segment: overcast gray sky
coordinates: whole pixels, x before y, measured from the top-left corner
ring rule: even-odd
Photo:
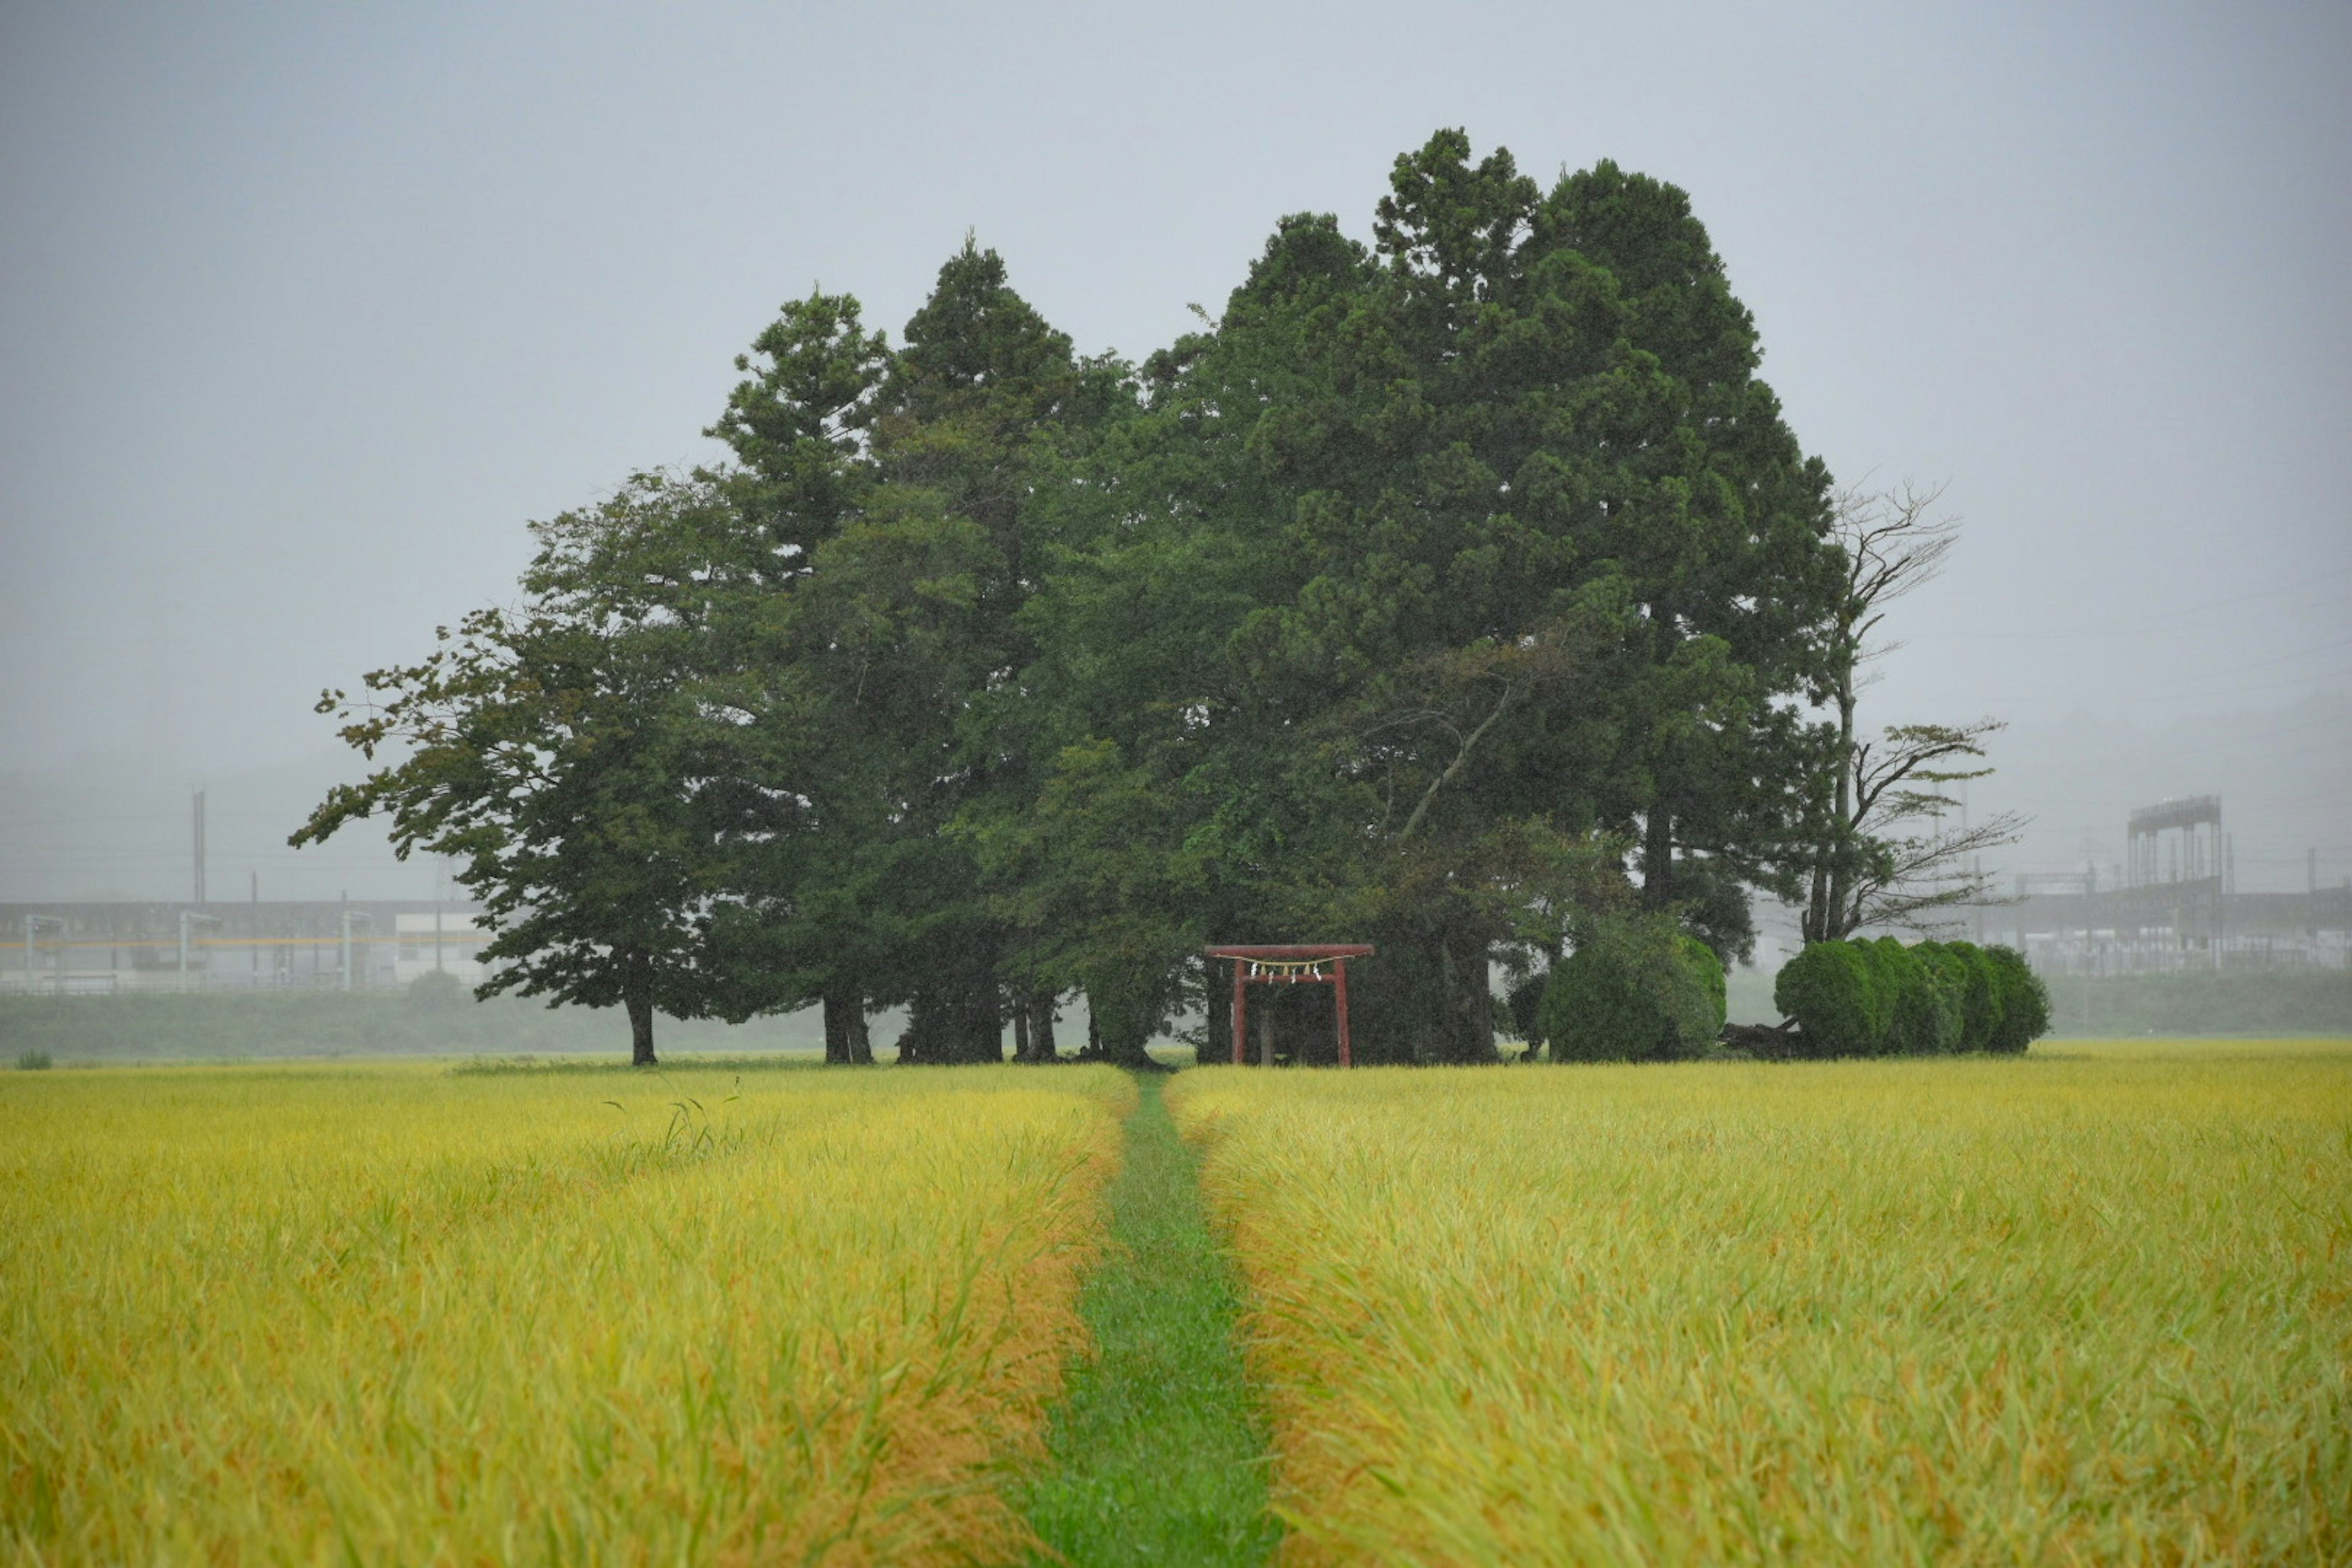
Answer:
[[[526,552],[522,522],[590,500],[635,467],[700,460],[737,353],[786,299],[822,280],[895,329],[969,226],[1005,256],[1016,285],[1087,351],[1149,352],[1223,299],[1280,214],[1330,210],[1362,237],[1392,156],[1451,124],[1542,176],[1607,156],[1687,188],[1763,332],[1767,369],[1801,437],[1846,481],[1943,480],[1968,531],[1949,572],[1906,605],[1875,719],[2010,717],[2018,741],[1990,795],[2041,814],[2019,867],[2077,863],[2139,795],[2227,787],[2248,884],[2301,885],[2305,847],[2352,872],[2352,516],[2343,482],[2352,428],[2352,6],[2311,5],[735,5],[147,6],[11,0],[0,11],[0,898],[180,892],[185,871],[98,865],[146,828],[176,844],[185,786],[326,773],[316,690],[424,650],[435,624],[507,595]],[[259,806],[214,853],[275,868],[285,825]],[[73,812],[95,771],[144,780],[153,803]]]

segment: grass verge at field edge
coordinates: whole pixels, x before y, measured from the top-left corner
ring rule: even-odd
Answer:
[[[1258,1564],[1266,1561],[1282,1531],[1266,1509],[1269,1438],[1264,1416],[1251,1397],[1235,1328],[1242,1302],[1234,1266],[1206,1224],[1194,1161],[1165,1109],[1157,1075],[1138,1075],[1139,1100],[1128,1123],[1125,1162],[1110,1187],[1111,1249],[1081,1289],[1080,1311],[1095,1336],[1096,1356],[1072,1370],[1065,1400],[1053,1413],[1047,1444],[1055,1468],[1034,1479],[1022,1500],[1030,1522],[1055,1554],[1072,1564]]]

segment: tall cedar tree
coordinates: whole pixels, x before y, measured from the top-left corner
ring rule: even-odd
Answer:
[[[772,545],[769,596],[745,619],[742,671],[757,694],[746,704],[752,720],[732,737],[766,788],[744,790],[721,832],[728,898],[719,907],[715,934],[731,969],[762,977],[771,1008],[821,1004],[826,1061],[842,1065],[873,1061],[866,1020],[878,974],[893,963],[901,934],[889,916],[890,841],[869,747],[853,710],[866,693],[854,690],[846,703],[825,678],[841,635],[865,647],[856,627],[841,633],[830,597],[815,585],[816,562],[861,520],[878,483],[866,431],[891,358],[885,335],[865,329],[856,300],[819,290],[789,304],[735,363],[744,375],[708,434],[727,443],[740,464],[725,479],[731,498]]]
[[[1150,415],[1105,449],[1099,471],[1063,503],[1091,516],[1091,532],[1030,617],[1065,724],[1055,781],[1044,796],[1082,855],[1046,850],[1045,826],[1003,852],[1034,869],[1037,901],[1168,973],[1199,940],[1371,937],[1383,954],[1361,969],[1367,1054],[1400,1059],[1492,1059],[1487,963],[1505,942],[1555,943],[1567,905],[1608,900],[1616,847],[1637,843],[1643,896],[1735,951],[1748,938],[1744,882],[1785,880],[1802,730],[1794,705],[1809,625],[1838,585],[1821,466],[1803,458],[1755,370],[1755,333],[1680,192],[1603,164],[1541,195],[1500,152],[1474,165],[1465,137],[1447,132],[1399,163],[1368,255],[1325,216],[1286,219],[1217,324],[1151,362]]]
[[[1054,984],[1024,953],[1029,935],[985,883],[971,845],[979,824],[1026,811],[1037,786],[1024,739],[1022,674],[1034,655],[1020,617],[1043,566],[1031,537],[1038,523],[1037,496],[1072,447],[1119,414],[1130,399],[1116,361],[1080,362],[1070,342],[1011,288],[1002,258],[968,238],[911,321],[879,399],[874,442],[886,498],[956,532],[966,556],[957,595],[915,609],[939,700],[890,731],[899,760],[892,831],[920,860],[919,912],[911,920],[902,971],[911,1017],[899,1048],[904,1061],[1001,1060],[1003,1021],[1010,1016],[1022,1056],[1048,1060],[1055,1054]]]

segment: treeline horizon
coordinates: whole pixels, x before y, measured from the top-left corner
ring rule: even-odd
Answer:
[[[866,325],[855,295],[812,290],[754,337],[709,430],[730,456],[709,468],[635,473],[605,501],[541,523],[520,603],[440,629],[435,652],[320,700],[376,771],[330,794],[294,843],[380,814],[397,850],[448,854],[497,930],[487,987],[628,1011],[636,1059],[653,1060],[653,1016],[738,1018],[820,1004],[829,1060],[871,1061],[870,1015],[907,1005],[902,1061],[969,1061],[1055,1058],[1057,998],[1087,995],[1092,1053],[1130,1062],[1178,1009],[1205,1006],[1212,1058],[1230,1048],[1205,943],[1356,940],[1380,951],[1352,970],[1359,1060],[1496,1061],[1491,964],[1528,984],[1601,922],[1672,926],[1733,963],[1752,952],[1758,895],[1804,902],[1809,938],[1927,912],[1917,846],[1887,825],[1927,812],[1990,727],[1895,729],[1874,753],[1854,723],[1854,672],[1877,615],[1871,541],[1759,374],[1759,335],[1683,191],[1604,161],[1544,187],[1450,130],[1397,159],[1367,247],[1325,214],[1284,217],[1218,315],[1141,361],[1083,356],[1013,289],[1002,258],[969,237],[896,342]],[[1306,987],[1272,1004],[1277,1030],[1319,1030]],[[1892,514],[1899,544],[1925,501]]]

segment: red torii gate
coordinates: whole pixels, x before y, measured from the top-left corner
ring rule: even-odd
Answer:
[[[1207,956],[1234,961],[1233,1011],[1233,1065],[1244,1065],[1246,1037],[1245,985],[1250,983],[1271,984],[1327,983],[1335,985],[1338,1043],[1340,1066],[1351,1067],[1346,960],[1374,954],[1375,948],[1368,944],[1213,945],[1205,950]],[[1272,1065],[1270,1035],[1261,1054],[1265,1065]]]

